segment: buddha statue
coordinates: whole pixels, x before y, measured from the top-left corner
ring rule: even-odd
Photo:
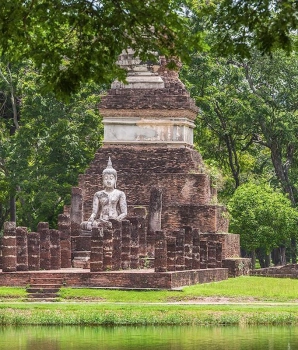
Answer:
[[[83,221],[81,224],[81,228],[85,230],[91,231],[93,227],[112,227],[112,223],[108,220],[113,219],[118,221],[122,221],[127,215],[127,208],[126,197],[124,193],[116,188],[117,178],[117,173],[112,164],[110,156],[108,162],[106,169],[104,169],[102,174],[103,184],[104,189],[95,193],[93,199],[93,204],[92,213],[88,221]]]

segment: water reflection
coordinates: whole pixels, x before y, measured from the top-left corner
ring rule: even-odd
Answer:
[[[4,327],[0,328],[0,349],[11,350],[30,350],[34,349],[51,350],[113,350],[140,350],[190,350],[194,349],[221,350],[291,350],[298,349],[298,327],[204,327],[156,327],[151,326],[149,327]]]

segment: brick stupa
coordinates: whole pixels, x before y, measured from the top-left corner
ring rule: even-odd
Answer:
[[[228,227],[225,208],[216,204],[216,192],[212,188],[209,177],[204,171],[204,165],[200,155],[193,147],[193,129],[198,110],[176,72],[167,69],[166,60],[162,57],[157,58],[157,63],[144,63],[135,57],[130,49],[120,55],[118,64],[127,70],[127,83],[115,81],[109,91],[102,98],[99,110],[103,117],[104,131],[103,146],[99,149],[87,170],[79,178],[79,186],[72,189],[71,210],[59,216],[58,230],[50,229],[48,223],[39,223],[37,232],[28,234],[25,228],[21,228],[10,222],[5,224],[2,252],[2,272],[0,276],[0,285],[35,285],[38,292],[50,278],[70,286],[129,288],[175,288],[187,285],[221,280],[249,273],[250,260],[240,258],[240,248],[239,235],[227,233]],[[112,228],[93,228],[91,232],[82,230],[80,224],[91,216],[94,193],[102,189],[102,173],[110,156],[117,173],[117,188],[126,194],[129,215],[121,222],[112,219]]]

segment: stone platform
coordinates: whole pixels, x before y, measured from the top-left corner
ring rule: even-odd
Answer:
[[[84,269],[66,268],[67,269],[40,271],[2,272],[0,269],[0,286],[17,286],[24,287],[30,285],[31,281],[36,278],[44,280],[44,283],[52,279],[62,278],[62,285],[68,287],[106,288],[133,289],[174,289],[189,285],[207,283],[228,279],[228,268],[223,268],[205,269],[168,272],[154,272],[154,269],[116,271],[92,272],[88,269]]]

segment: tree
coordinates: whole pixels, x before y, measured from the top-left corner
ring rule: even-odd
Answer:
[[[5,53],[13,64],[30,58],[43,75],[44,89],[55,92],[56,96],[65,97],[78,90],[81,84],[92,80],[98,84],[108,84],[117,77],[124,80],[126,75],[115,63],[122,50],[131,47],[144,60],[155,59],[152,53],[156,51],[161,55],[180,57],[183,62],[188,57],[192,47],[203,49],[206,45],[203,33],[207,28],[212,29],[214,36],[212,48],[222,53],[248,55],[251,47],[257,47],[263,52],[270,53],[279,46],[290,52],[295,45],[290,34],[297,29],[297,2],[293,0],[268,0],[264,1],[250,0],[216,0],[212,1],[172,0],[157,1],[153,0],[131,0],[127,1],[117,0],[26,0],[28,1],[12,0],[1,3],[0,24],[0,57]]]
[[[245,183],[238,188],[229,202],[228,209],[231,216],[229,231],[240,234],[241,245],[245,250],[255,253],[257,249],[263,249],[268,256],[274,248],[281,247],[289,246],[290,239],[297,236],[297,232],[298,214],[297,210],[292,207],[289,199],[285,197],[282,193],[275,191],[268,185],[249,183]],[[285,256],[284,254],[281,264],[285,264]]]
[[[210,16],[206,27],[212,31],[213,35],[213,40],[212,47],[220,53],[225,55],[238,54],[244,57],[249,57],[251,53],[251,48],[257,48],[261,53],[270,54],[277,49],[282,49],[289,52],[297,49],[297,44],[295,34],[298,27],[298,4],[296,0],[265,0],[261,1],[257,0],[216,0],[206,2],[203,11],[207,12]],[[202,11],[202,5],[199,5],[200,10]]]
[[[19,80],[14,85],[16,93],[22,101],[20,105],[20,113],[19,128],[13,135],[9,135],[9,125],[3,130],[3,134],[0,151],[0,157],[3,161],[3,170],[0,174],[0,184],[5,190],[1,195],[0,199],[3,209],[8,207],[6,193],[16,196],[17,212],[17,224],[27,226],[34,230],[39,221],[49,221],[52,227],[56,226],[57,216],[70,201],[71,186],[76,184],[78,175],[82,173],[93,157],[95,152],[100,147],[103,130],[101,120],[97,108],[100,98],[101,89],[94,84],[86,84],[77,94],[72,96],[68,104],[58,101],[52,94],[42,95],[39,88],[39,82],[40,76],[28,62],[15,70],[11,66],[12,76],[18,76]],[[0,122],[4,126],[5,119],[1,118]]]
[[[112,79],[118,77],[124,79],[125,74],[115,63],[122,50],[131,47],[143,60],[154,59],[152,52],[158,51],[161,55],[186,57],[190,46],[201,41],[188,31],[186,16],[180,15],[186,11],[187,1],[173,0],[147,0],[143,1],[135,0],[124,1],[114,0],[95,1],[91,0],[47,0],[33,1],[10,0],[4,2],[1,6],[0,21],[0,57],[4,54],[9,57],[11,62],[19,62],[25,59],[31,59],[42,74],[44,85],[47,91],[53,91],[59,96],[66,96],[78,90],[81,84],[92,80],[100,85],[110,83]]]
[[[195,139],[195,143],[202,153],[204,159],[215,161],[219,168],[221,168],[225,176],[232,177],[233,185],[233,190],[238,187],[243,180],[243,175],[248,172],[253,170],[255,166],[255,157],[261,147],[254,147],[252,141],[253,129],[250,123],[246,122],[247,117],[253,112],[250,102],[247,98],[250,92],[242,70],[238,67],[229,63],[227,59],[214,57],[210,54],[202,54],[198,53],[193,56],[191,65],[183,68],[183,77],[197,103],[200,108],[200,112],[196,120]]]

